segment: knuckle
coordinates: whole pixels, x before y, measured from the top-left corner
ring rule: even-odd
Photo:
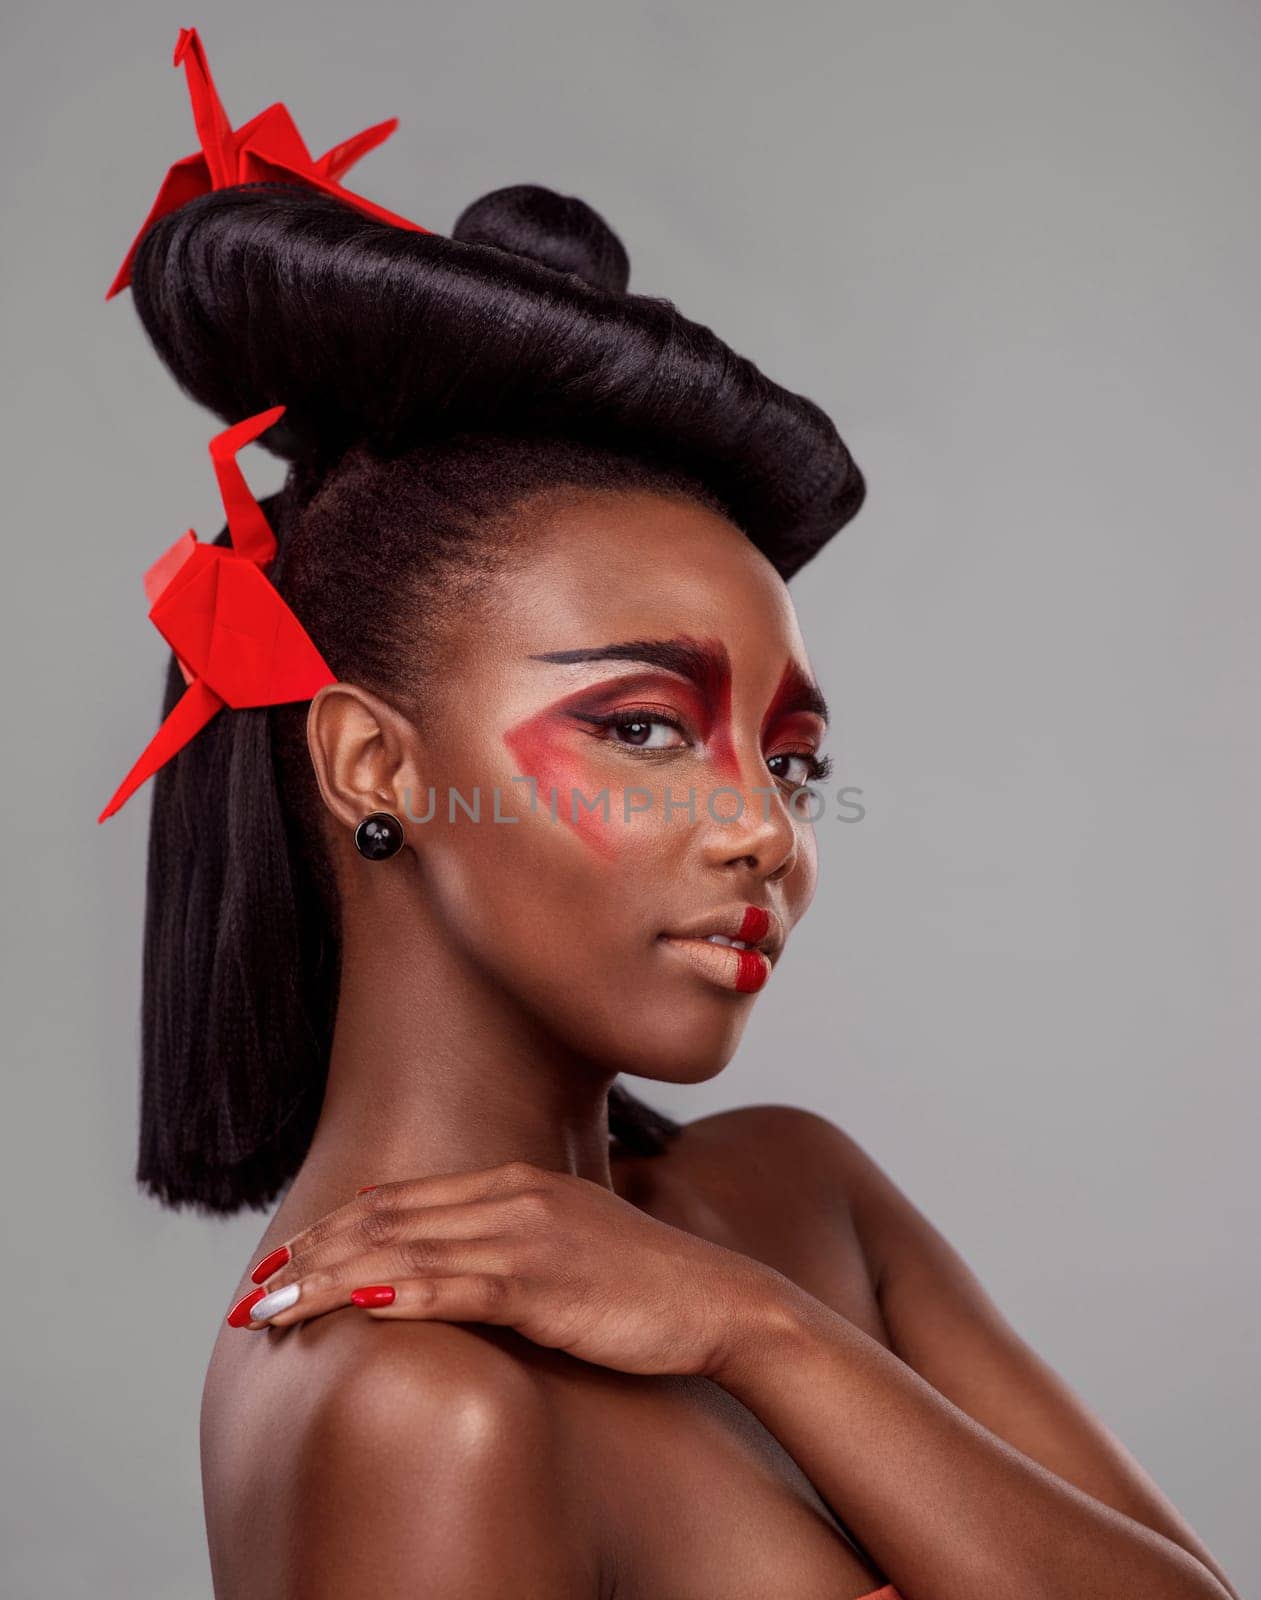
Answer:
[[[421,1279],[415,1285],[413,1291],[418,1308],[422,1309],[431,1309],[436,1305],[441,1291],[439,1281],[432,1279]]]
[[[388,1187],[376,1185],[357,1195],[354,1202],[362,1214],[391,1210],[395,1204],[395,1190],[393,1186]]]
[[[519,1220],[524,1226],[542,1228],[551,1226],[555,1220],[556,1209],[554,1197],[548,1192],[542,1189],[534,1188],[526,1191],[518,1196],[514,1203],[514,1210]]]
[[[334,1230],[330,1221],[326,1219],[319,1219],[303,1230],[296,1240],[290,1241],[291,1256],[290,1263],[301,1258],[307,1258],[325,1244],[332,1235]]]
[[[399,1253],[405,1268],[418,1274],[423,1274],[442,1265],[446,1257],[446,1248],[442,1241],[424,1237],[418,1237],[405,1240],[400,1247]]]
[[[310,1273],[302,1278],[299,1305],[321,1301],[334,1292],[337,1286],[336,1274],[327,1269],[324,1269]]]
[[[518,1275],[524,1274],[541,1276],[547,1273],[550,1253],[546,1241],[530,1230],[524,1230],[521,1237],[511,1241],[510,1247],[504,1251],[500,1260],[495,1264],[498,1269]]]
[[[397,1226],[397,1215],[393,1208],[388,1209],[379,1203],[364,1214],[357,1224],[359,1235],[368,1245],[380,1245],[389,1243],[393,1240]]]
[[[518,1159],[505,1165],[502,1169],[503,1179],[509,1186],[518,1187],[537,1184],[542,1176],[542,1170],[526,1160]]]
[[[509,1291],[509,1282],[506,1278],[490,1274],[482,1274],[477,1276],[475,1294],[480,1305],[490,1308],[500,1308],[506,1303]]]

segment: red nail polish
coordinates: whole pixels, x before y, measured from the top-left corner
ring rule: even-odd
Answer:
[[[387,1306],[393,1303],[396,1297],[394,1287],[387,1285],[374,1285],[355,1289],[351,1294],[351,1300],[354,1305],[361,1307],[372,1307]]]
[[[267,1291],[261,1287],[249,1292],[236,1303],[228,1314],[227,1321],[228,1325],[236,1328],[248,1326],[251,1319],[250,1313],[252,1308]]]
[[[378,1187],[376,1184],[371,1184],[360,1187],[355,1191],[356,1195],[367,1192]]]
[[[261,1260],[250,1273],[251,1280],[256,1283],[261,1283],[290,1260],[290,1252],[287,1245],[281,1245]]]

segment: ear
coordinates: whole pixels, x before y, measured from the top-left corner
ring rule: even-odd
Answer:
[[[386,809],[403,818],[403,795],[419,791],[420,738],[413,724],[401,713],[373,693],[351,683],[339,682],[321,687],[309,705],[306,728],[308,749],[324,804],[338,823],[352,831],[369,812]]]

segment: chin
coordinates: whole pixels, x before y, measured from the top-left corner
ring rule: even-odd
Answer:
[[[638,1004],[628,1011],[626,995],[611,997],[604,1015],[587,1014],[585,1054],[611,1070],[655,1081],[683,1084],[704,1083],[719,1074],[734,1057],[751,1009],[751,999],[703,994],[680,1001],[677,994],[650,997],[641,991]]]

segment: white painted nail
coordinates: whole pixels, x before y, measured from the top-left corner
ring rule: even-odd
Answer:
[[[299,1299],[300,1285],[295,1282],[280,1288],[262,1297],[251,1309],[251,1321],[262,1321],[291,1307]]]

